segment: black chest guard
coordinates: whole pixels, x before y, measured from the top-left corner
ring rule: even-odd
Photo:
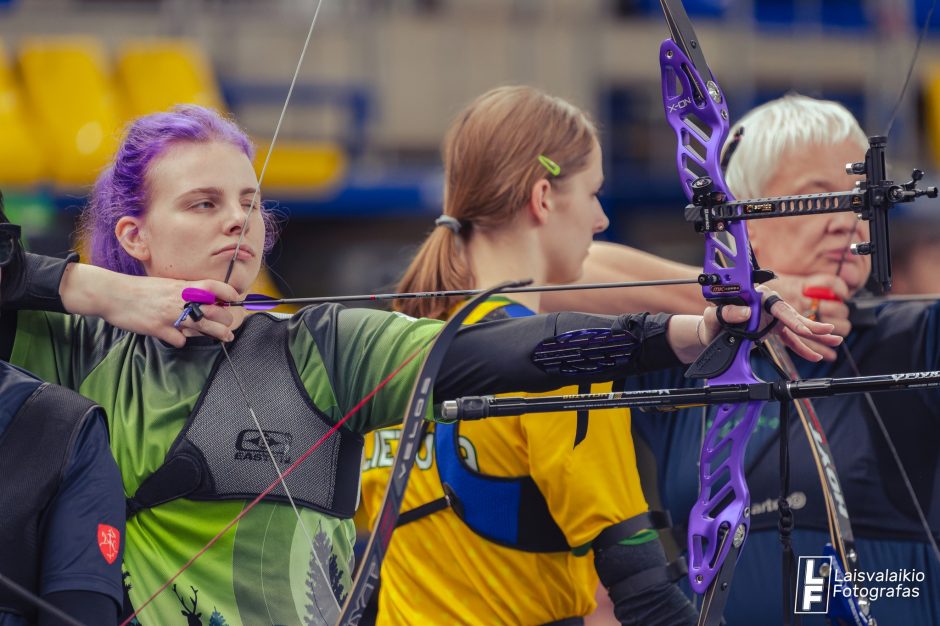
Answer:
[[[141,484],[136,493],[127,503],[128,519],[139,511],[179,498],[198,500],[254,499],[278,478],[265,446],[266,441],[282,472],[326,434],[335,425],[311,400],[300,379],[289,351],[289,320],[266,314],[253,314],[246,319],[228,350],[239,379],[221,351],[210,374],[209,379],[186,424],[167,454],[163,464]],[[297,505],[344,518],[352,517],[357,504],[363,441],[361,436],[341,427],[327,439],[286,478],[290,494]],[[281,483],[264,499],[283,502],[289,501]],[[264,432],[260,434],[238,385],[240,380]]]

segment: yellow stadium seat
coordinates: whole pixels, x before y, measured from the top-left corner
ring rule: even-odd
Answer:
[[[205,55],[197,45],[187,40],[171,39],[144,39],[125,44],[118,53],[117,76],[133,116],[166,110],[177,104],[193,103],[225,111],[218,82]],[[264,189],[295,194],[318,193],[338,182],[346,172],[346,155],[341,146],[330,142],[301,142],[279,139],[264,178]],[[268,148],[260,144],[255,165],[259,175]]]
[[[5,187],[9,185],[29,186],[38,183],[46,174],[46,159],[41,147],[36,140],[35,124],[24,102],[21,86],[15,78],[11,62],[4,47],[0,43],[0,139],[0,185]]]
[[[177,104],[195,104],[221,110],[223,105],[218,85],[205,55],[199,47],[189,41],[173,39],[135,40],[126,44],[119,50],[117,61],[117,75],[125,93],[130,115],[135,116],[166,110]]]
[[[940,64],[935,64],[925,73],[924,90],[924,105],[925,124],[927,131],[928,139],[934,163],[940,166]]]
[[[316,194],[332,188],[341,181],[346,172],[347,160],[345,151],[338,144],[331,142],[291,142],[279,138],[264,175],[263,186],[267,192],[278,191],[290,194]],[[269,143],[258,146],[254,167],[259,175],[269,149]]]
[[[97,40],[84,37],[65,37],[61,38],[32,38],[23,40],[18,57],[28,102],[36,117],[41,139],[46,146],[53,183],[66,187],[83,186],[91,183],[113,154],[120,125],[119,106],[103,48]]]

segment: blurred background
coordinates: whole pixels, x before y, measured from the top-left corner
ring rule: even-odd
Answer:
[[[502,83],[532,84],[590,110],[601,127],[607,178],[602,200],[612,222],[606,237],[689,263],[700,263],[700,240],[680,218],[685,201],[675,174],[673,134],[665,122],[661,104],[658,47],[667,32],[658,2],[651,0],[325,0],[264,184],[265,200],[281,209],[286,219],[282,240],[269,260],[275,283],[286,296],[368,292],[391,286],[440,211],[441,176],[438,146],[453,115],[475,96]],[[58,255],[70,248],[74,221],[92,181],[109,157],[124,124],[133,116],[191,101],[229,111],[258,141],[260,168],[317,3],[311,0],[0,0],[0,182],[12,219],[23,224],[31,248]],[[726,93],[735,119],[755,105],[791,91],[839,100],[855,113],[869,134],[883,133],[902,85],[931,0],[685,0],[712,69]],[[907,180],[911,167],[940,171],[940,44],[933,26],[923,46],[888,146],[894,178]],[[900,214],[895,228],[935,242],[938,223],[931,215]]]

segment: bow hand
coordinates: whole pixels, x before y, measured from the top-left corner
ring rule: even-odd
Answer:
[[[842,344],[842,337],[833,334],[835,325],[812,320],[798,312],[775,292],[761,285],[756,291],[762,296],[762,307],[767,310],[762,312],[759,329],[752,339],[758,339],[758,335],[776,335],[795,352],[805,359],[815,362],[823,359],[824,355],[813,347],[819,346],[831,352],[831,348]],[[718,308],[710,307],[705,311],[700,324],[696,326],[696,336],[702,347],[709,346],[721,337],[723,331],[732,336],[739,333],[745,336],[747,324],[752,314],[751,307],[731,304]]]

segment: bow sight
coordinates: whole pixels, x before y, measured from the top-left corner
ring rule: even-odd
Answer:
[[[886,136],[871,136],[865,162],[849,163],[845,168],[847,174],[864,176],[851,191],[772,197],[729,201],[725,193],[714,188],[714,181],[708,176],[699,177],[692,184],[692,202],[685,208],[685,219],[693,224],[697,232],[724,232],[732,221],[809,215],[851,211],[870,224],[870,241],[851,245],[852,254],[872,256],[872,277],[880,293],[889,292],[892,281],[890,255],[888,213],[896,204],[910,202],[921,196],[937,198],[938,189],[932,186],[921,189],[916,186],[925,173],[918,169],[913,170],[910,181],[902,185],[886,179],[885,156]],[[699,282],[704,285],[721,285],[721,277],[717,274],[702,274]],[[755,270],[752,282],[761,283],[767,281],[766,271]]]

